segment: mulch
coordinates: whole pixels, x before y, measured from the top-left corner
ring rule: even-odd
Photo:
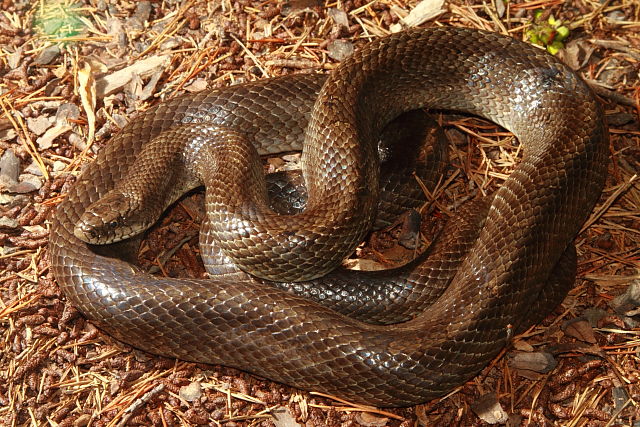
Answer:
[[[507,2],[457,1],[439,2],[371,1],[350,1],[326,4],[312,0],[212,2],[197,0],[182,2],[81,1],[33,2],[4,0],[0,12],[0,250],[0,425],[107,426],[138,425],[414,426],[485,425],[639,426],[640,415],[640,188],[637,175],[640,170],[640,5],[635,1],[540,0]],[[49,271],[47,261],[48,217],[78,172],[136,112],[178,94],[290,73],[330,71],[348,52],[372,39],[426,19],[425,26],[450,25],[485,29],[544,44],[590,82],[606,107],[611,140],[610,173],[602,197],[577,240],[579,263],[575,287],[551,316],[518,337],[480,375],[444,397],[415,407],[385,410],[360,405],[275,383],[234,369],[166,359],[140,352],[102,333],[66,302]],[[520,156],[517,141],[501,128],[477,118],[452,114],[438,116],[449,137],[451,168],[423,216],[429,220],[422,230],[431,235],[447,217],[450,207],[500,185]],[[202,218],[201,195],[195,194],[178,203],[148,235],[139,263],[167,275],[203,275],[197,244],[198,220]],[[358,251],[358,256],[379,264],[407,256],[397,246],[394,231],[379,235]],[[268,169],[285,164],[296,155],[269,161]]]

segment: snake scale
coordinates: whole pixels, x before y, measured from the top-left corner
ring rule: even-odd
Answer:
[[[511,334],[541,319],[565,293],[551,278],[561,258],[571,255],[574,239],[602,192],[608,161],[608,137],[601,106],[585,83],[565,65],[539,49],[502,35],[460,28],[410,29],[368,43],[339,65],[326,80],[311,75],[276,78],[171,99],[139,115],[108,143],[72,186],[52,217],[49,256],[54,277],[72,304],[111,335],[138,348],[164,356],[236,367],[280,382],[377,406],[411,406],[444,394],[473,377],[507,344]],[[197,143],[178,157],[202,164],[201,156],[208,156],[204,141],[210,135],[253,140],[257,154],[295,149],[304,137],[303,167],[310,198],[305,212],[280,220],[259,206],[249,207],[246,216],[230,207],[226,223],[220,226],[207,222],[202,236],[222,245],[224,255],[239,258],[240,267],[264,278],[291,281],[309,278],[320,284],[335,276],[324,274],[359,242],[375,217],[375,201],[379,193],[377,155],[374,141],[384,125],[402,112],[422,107],[460,111],[482,116],[512,131],[523,146],[523,158],[493,197],[482,226],[447,287],[433,304],[400,323],[389,325],[369,324],[273,286],[263,286],[264,280],[220,276],[212,279],[164,278],[152,276],[120,260],[98,255],[73,232],[84,211],[126,178],[146,148],[192,133]],[[236,198],[235,188],[207,188],[207,206],[219,204],[218,197]],[[403,275],[409,292],[421,272]],[[266,225],[244,225],[267,214]],[[234,165],[237,154],[222,161]],[[400,298],[403,292],[391,293],[389,298]]]

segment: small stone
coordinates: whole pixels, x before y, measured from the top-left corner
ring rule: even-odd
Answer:
[[[608,20],[613,23],[626,20],[626,17],[624,13],[620,10],[617,10],[610,12],[605,15],[607,19]]]
[[[193,382],[188,385],[181,387],[179,391],[179,396],[186,401],[192,402],[200,398],[202,394],[202,390],[200,382]]]
[[[341,27],[348,28],[349,25],[347,13],[337,8],[329,8],[328,13],[328,14],[333,20],[336,24],[337,26]]]
[[[56,160],[53,164],[53,170],[54,172],[58,172],[62,171],[66,169],[67,165],[65,162],[58,160]]]
[[[333,59],[338,61],[342,61],[351,55],[355,50],[353,45],[351,42],[344,40],[336,40],[328,44],[328,55]]]
[[[60,54],[60,48],[58,44],[52,45],[47,47],[41,51],[34,61],[38,65],[47,65],[54,61]]]

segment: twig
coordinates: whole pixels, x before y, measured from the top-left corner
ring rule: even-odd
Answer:
[[[606,87],[601,83],[595,80],[589,79],[585,79],[585,80],[594,92],[598,95],[604,98],[610,99],[616,103],[636,108],[639,108],[640,106],[637,101],[631,98],[618,93]]]
[[[118,422],[117,427],[124,427],[132,417],[135,411],[147,403],[155,396],[164,390],[165,387],[165,383],[160,383],[148,392],[135,401],[126,409],[124,411],[122,419]]]

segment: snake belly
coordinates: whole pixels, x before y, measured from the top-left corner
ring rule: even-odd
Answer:
[[[413,29],[370,42],[338,66],[319,89],[317,78],[301,76],[265,80],[168,100],[140,115],[111,140],[72,186],[52,217],[49,257],[54,276],[71,303],[112,336],[151,353],[192,361],[232,366],[300,388],[325,392],[358,402],[381,406],[409,406],[443,395],[476,375],[508,342],[512,331],[528,326],[550,310],[545,301],[554,290],[550,275],[589,215],[603,188],[608,161],[608,137],[601,107],[586,84],[566,66],[540,49],[501,35],[462,28]],[[523,146],[523,159],[494,195],[481,231],[437,302],[403,323],[376,326],[344,315],[300,296],[250,280],[225,280],[224,276],[207,280],[154,277],[122,261],[98,255],[74,235],[74,226],[86,208],[106,193],[122,178],[147,143],[172,128],[192,121],[238,128],[256,142],[291,147],[304,133],[303,124],[309,121],[303,166],[314,165],[304,176],[311,193],[326,184],[324,168],[332,171],[334,158],[359,158],[349,153],[364,153],[383,125],[404,111],[423,107],[454,110],[480,115],[512,131]],[[376,195],[376,168],[369,160],[346,168],[358,175],[358,185],[341,198]],[[331,197],[314,202],[315,209],[330,211]],[[362,208],[360,201],[348,202]]]

